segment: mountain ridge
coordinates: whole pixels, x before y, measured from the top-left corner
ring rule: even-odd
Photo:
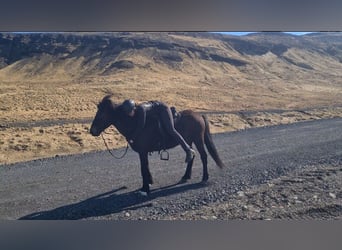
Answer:
[[[191,32],[180,32],[160,33],[156,32],[140,33],[120,32],[116,33],[34,33],[30,34],[0,33],[0,80],[10,80],[14,74],[16,79],[20,78],[34,80],[39,80],[43,74],[50,79],[68,80],[116,74],[118,70],[151,69],[157,69],[156,64],[172,71],[181,71],[188,66],[185,62],[191,62],[195,67],[202,63],[211,63],[210,68],[222,67],[222,74],[229,74],[229,70],[224,67],[232,67],[241,72],[243,80],[249,77],[248,67],[260,67],[268,73],[275,75],[262,65],[264,57],[273,55],[273,61],[278,61],[278,67],[287,68],[291,71],[300,70],[304,73],[310,69],[322,76],[325,72],[317,66],[320,56],[330,69],[341,69],[342,53],[342,34],[338,33],[309,34],[300,36],[282,33],[255,33],[240,37],[219,34]],[[51,65],[59,70],[48,72]],[[340,72],[334,71],[335,76],[340,76]],[[312,62],[313,58],[317,59],[316,63]],[[212,75],[207,71],[207,77]],[[27,67],[30,63],[34,67]],[[258,72],[259,77],[263,72]]]

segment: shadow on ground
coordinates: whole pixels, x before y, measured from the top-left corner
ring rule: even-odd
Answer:
[[[119,194],[115,194],[122,190],[126,189],[126,187],[122,187],[90,198],[80,202],[59,207],[51,210],[33,213],[19,218],[19,220],[75,220],[108,215],[122,212],[123,211],[135,210],[144,207],[151,207],[152,205],[151,201],[159,197],[163,197],[205,187],[207,185],[201,182],[190,184],[180,185],[176,184],[160,188],[161,189],[152,190],[151,194],[147,197],[142,196],[139,192],[135,191]]]

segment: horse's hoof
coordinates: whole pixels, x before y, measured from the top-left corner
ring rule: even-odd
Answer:
[[[139,190],[139,192],[138,193],[142,196],[147,197],[148,196],[148,192]]]
[[[176,184],[182,184],[186,183],[188,179],[184,178],[183,178]]]
[[[208,179],[202,179],[201,184],[205,185],[208,184]]]
[[[202,179],[202,183],[204,183],[208,181],[209,177],[208,175],[204,176]]]
[[[146,197],[149,195],[150,191],[149,190],[147,191],[143,189],[140,189],[138,192],[141,196]]]

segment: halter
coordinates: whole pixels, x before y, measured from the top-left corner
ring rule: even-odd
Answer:
[[[115,156],[111,150],[110,150],[106,141],[104,137],[103,138],[103,133],[101,133],[101,136],[108,151],[115,159],[121,159],[126,155],[128,151],[129,146],[128,142],[125,150],[125,151],[122,156]]]

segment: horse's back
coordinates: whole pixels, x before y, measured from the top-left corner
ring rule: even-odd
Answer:
[[[203,118],[201,114],[192,110],[185,110],[178,112],[180,113],[180,117],[176,123],[175,122],[175,127],[178,132],[184,137],[188,137],[193,138],[194,136],[197,137],[199,133],[205,132],[204,131],[205,127],[205,123]]]

